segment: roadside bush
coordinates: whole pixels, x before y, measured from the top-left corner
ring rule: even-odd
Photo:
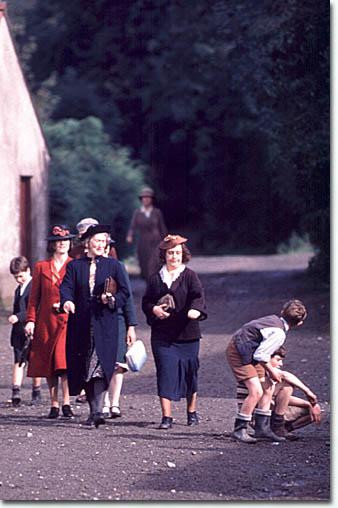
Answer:
[[[121,257],[127,253],[125,241],[125,236],[132,213],[135,208],[139,204],[137,196],[140,187],[143,183],[143,174],[145,167],[140,163],[132,159],[129,149],[121,146],[111,144],[100,119],[92,117],[81,120],[68,119],[56,122],[48,122],[44,128],[51,156],[51,161],[49,179],[50,221],[67,223],[74,229],[77,222],[84,217],[95,217],[102,223],[111,223],[117,245],[118,252]]]

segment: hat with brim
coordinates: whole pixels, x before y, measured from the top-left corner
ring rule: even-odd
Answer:
[[[184,243],[187,242],[187,238],[183,237],[179,235],[173,235],[169,234],[163,239],[159,245],[159,249],[165,250],[170,249],[176,246]]]
[[[111,232],[111,226],[109,225],[97,224],[99,225],[93,225],[89,226],[85,233],[82,234],[84,235],[81,235],[80,239],[83,240],[87,239],[97,234],[101,233],[105,233],[110,234]]]
[[[76,235],[70,233],[69,226],[65,225],[56,224],[51,227],[49,236],[45,239],[48,241],[60,241],[69,240],[76,237]]]
[[[149,197],[154,198],[155,194],[153,190],[149,187],[144,187],[140,192],[138,198],[139,196],[139,200],[140,199],[144,197]]]
[[[98,225],[99,223],[99,221],[93,218],[83,218],[76,226],[76,228],[79,234],[80,235],[84,234],[84,233],[88,228],[89,226],[94,225]]]

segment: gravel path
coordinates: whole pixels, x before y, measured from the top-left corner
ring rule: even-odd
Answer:
[[[224,358],[226,345],[233,331],[244,322],[264,314],[278,312],[285,299],[296,297],[303,299],[309,310],[309,316],[303,328],[289,334],[287,341],[288,355],[285,367],[296,374],[315,391],[328,407],[330,371],[329,291],[313,285],[304,276],[308,254],[294,255],[249,257],[245,256],[194,258],[190,266],[200,274],[206,291],[209,319],[202,323],[203,337],[201,343],[199,389],[199,409],[201,425],[191,428],[186,426],[184,401],[174,404],[174,428],[167,432],[158,430],[160,412],[156,392],[155,370],[149,344],[149,330],[140,309],[140,300],[144,291],[144,283],[137,277],[131,278],[138,308],[140,324],[138,334],[145,342],[150,357],[141,373],[126,374],[121,403],[122,419],[107,421],[106,425],[98,429],[82,426],[87,414],[87,406],[72,404],[76,417],[69,422],[61,418],[52,422],[45,418],[49,409],[46,384],[43,391],[44,401],[39,407],[30,406],[30,382],[26,379],[23,391],[24,401],[20,408],[12,408],[9,402],[11,383],[12,354],[9,345],[9,327],[3,314],[0,320],[1,341],[0,346],[0,419],[1,445],[0,468],[0,499],[5,500],[57,500],[61,501],[110,500],[212,501],[231,500],[311,500],[324,501],[330,498],[330,440],[329,418],[325,418],[320,427],[309,426],[299,432],[300,440],[279,444],[265,443],[249,446],[233,442],[229,437],[236,408],[234,381]]]

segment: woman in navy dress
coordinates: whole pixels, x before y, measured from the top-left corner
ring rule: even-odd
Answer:
[[[113,373],[116,360],[118,343],[118,314],[117,309],[124,305],[129,295],[127,283],[119,262],[115,259],[103,257],[111,227],[103,225],[95,225],[89,227],[81,238],[86,241],[87,255],[72,261],[67,265],[67,271],[60,288],[61,300],[61,306],[69,316],[66,346],[69,389],[71,395],[78,395],[84,387],[90,408],[90,413],[87,423],[97,426],[105,422],[102,413],[104,392],[108,387]],[[113,277],[117,285],[117,291],[115,295],[108,298],[104,291],[106,277]]]
[[[163,266],[159,272],[152,275],[148,282],[147,289],[142,301],[142,308],[147,318],[147,322],[151,327],[151,344],[156,367],[158,392],[162,413],[162,420],[159,429],[168,429],[172,427],[171,400],[177,401],[184,397],[187,402],[187,425],[198,425],[198,416],[196,410],[199,361],[198,357],[201,334],[198,322],[207,318],[203,288],[199,279],[195,272],[185,266],[191,256],[186,244],[187,239],[178,235],[167,235],[159,245],[161,262]],[[166,295],[171,302],[163,303],[158,301]]]

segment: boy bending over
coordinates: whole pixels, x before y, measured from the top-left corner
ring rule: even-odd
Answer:
[[[290,300],[283,305],[280,315],[269,315],[256,319],[244,324],[240,329],[236,331],[227,348],[226,352],[227,360],[238,383],[242,381],[248,390],[248,394],[243,401],[242,406],[236,417],[232,437],[236,440],[246,443],[256,443],[257,438],[275,441],[285,441],[285,437],[276,435],[270,428],[271,413],[270,406],[274,389],[273,381],[282,382],[282,375],[279,369],[270,364],[271,355],[285,342],[287,332],[291,329],[302,325],[307,315],[306,308],[300,300]],[[251,420],[254,412],[255,416],[255,433],[253,438],[248,434],[247,427]],[[266,378],[262,384],[260,378]]]

